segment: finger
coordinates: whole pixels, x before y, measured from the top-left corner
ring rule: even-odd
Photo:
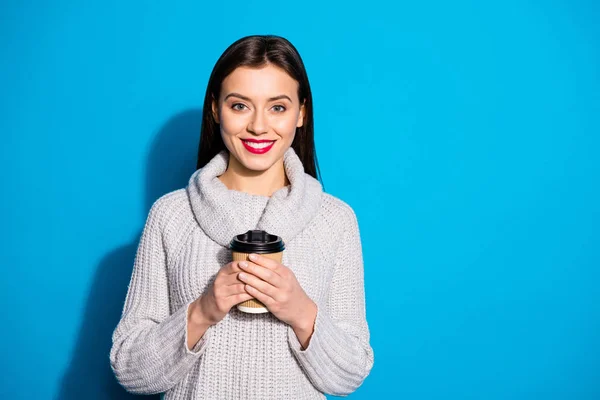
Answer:
[[[245,293],[241,293],[228,297],[227,299],[229,302],[230,300],[233,305],[236,305],[243,302],[254,298],[250,293],[244,292]]]
[[[281,264],[275,260],[272,259],[263,255],[252,253],[253,254],[249,254],[249,260],[253,262],[271,270],[277,273],[281,266]]]
[[[256,288],[250,285],[246,285],[245,289],[249,294],[262,303],[266,306],[268,307],[274,305],[276,302],[273,298],[262,292]]]
[[[239,268],[245,272],[254,275],[258,277],[264,281],[277,288],[281,288],[283,285],[283,278],[274,271],[266,267],[248,261],[244,263],[240,263]]]
[[[234,295],[245,292],[245,285],[243,282],[237,281],[238,283],[227,286],[224,289],[224,297],[228,297]]]
[[[223,268],[223,273],[230,275],[230,274],[234,274],[241,271],[238,265],[239,261],[233,261],[229,263]]]
[[[237,270],[239,271],[231,274],[229,274],[225,275],[222,279],[222,285],[227,286],[228,286],[239,284],[243,282],[238,278],[239,273],[244,271],[240,270]]]
[[[275,299],[279,296],[277,296],[279,289],[267,282],[263,280],[256,276],[249,273],[243,273],[243,272],[238,275],[238,277],[241,281],[251,286],[256,288],[265,294]]]

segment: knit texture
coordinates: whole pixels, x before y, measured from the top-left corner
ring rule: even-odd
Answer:
[[[163,393],[163,399],[325,399],[324,393],[341,396],[354,392],[369,374],[374,362],[366,316],[363,262],[360,234],[356,214],[347,203],[323,191],[320,182],[305,172],[301,161],[291,146],[284,155],[284,168],[290,183],[268,197],[229,189],[217,178],[227,169],[229,153],[224,150],[191,175],[187,187],[167,193],[154,202],[148,215],[137,250],[121,318],[112,336],[110,365],[118,381],[128,392],[140,394]],[[233,259],[228,246],[233,236],[251,229],[261,229],[284,238],[285,247],[281,263],[293,271],[304,291],[318,305],[313,335],[304,350],[291,326],[279,320],[272,313],[246,314],[233,307],[223,320],[209,327],[200,340],[190,349],[187,345],[187,313],[189,305],[206,291],[220,268]]]

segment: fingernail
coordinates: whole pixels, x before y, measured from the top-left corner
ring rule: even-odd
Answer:
[[[247,262],[243,261],[239,263],[239,266],[243,267],[247,267],[248,266]]]
[[[255,260],[257,259],[257,255],[253,254],[250,254],[249,257],[250,260]]]

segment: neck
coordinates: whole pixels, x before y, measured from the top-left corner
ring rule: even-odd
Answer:
[[[270,197],[274,192],[290,184],[285,172],[283,158],[280,159],[268,169],[264,171],[256,171],[248,169],[242,164],[230,153],[227,170],[223,174],[218,177],[225,186],[229,189],[256,195],[266,196]]]

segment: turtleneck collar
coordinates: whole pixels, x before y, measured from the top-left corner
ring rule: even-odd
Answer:
[[[281,237],[286,244],[290,241],[318,214],[322,198],[322,186],[320,182],[305,172],[301,161],[291,146],[283,155],[284,168],[290,184],[276,191],[269,197],[229,189],[218,177],[226,171],[230,155],[228,150],[223,150],[214,157],[202,168],[194,172],[190,178],[186,189],[195,218],[202,230],[213,240],[227,248],[232,238],[251,229],[260,229]],[[262,211],[255,226],[243,213],[249,203],[258,204]]]

